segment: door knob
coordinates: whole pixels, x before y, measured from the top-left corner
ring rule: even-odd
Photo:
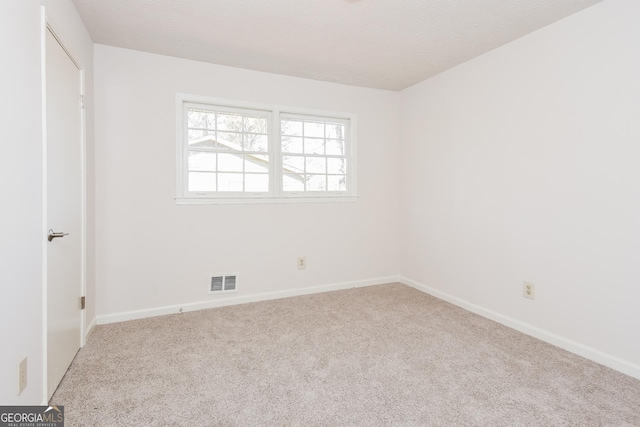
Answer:
[[[50,242],[55,238],[63,237],[69,235],[69,233],[57,232],[55,232],[51,229],[49,229],[48,234],[48,241]]]

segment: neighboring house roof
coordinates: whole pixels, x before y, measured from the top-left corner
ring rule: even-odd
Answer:
[[[243,152],[243,147],[233,143],[217,140],[211,135],[207,135],[200,138],[189,140],[189,148],[209,148],[218,146],[227,148],[229,151],[224,153],[240,157],[244,156],[244,158],[254,164],[264,167],[268,169],[269,165],[268,157],[268,153],[260,154]],[[304,171],[299,169],[286,166],[283,165],[283,172],[290,176],[290,177],[304,183]],[[260,156],[266,156],[266,159]]]

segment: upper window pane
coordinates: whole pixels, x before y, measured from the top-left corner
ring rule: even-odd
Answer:
[[[343,140],[332,140],[328,139],[330,140],[326,140],[325,147],[326,145],[326,154],[328,155],[345,156],[345,145]]]
[[[218,113],[217,116],[217,129],[221,131],[229,131],[242,132],[243,128],[243,116],[239,114]]]
[[[325,130],[326,128],[326,137],[329,138],[344,140],[344,132],[345,126],[340,124],[327,124]]]
[[[282,148],[282,152],[289,153],[303,153],[303,139],[298,137],[284,136],[284,134],[281,138]]]
[[[291,120],[282,120],[281,125],[282,135],[293,136],[303,136],[303,122],[299,121]]]
[[[194,109],[190,109],[188,115],[188,124],[189,128],[202,129],[215,129],[215,115],[213,112],[201,110]]]
[[[268,149],[268,135],[252,134],[244,134],[244,147],[245,151],[251,151],[266,152]]]
[[[253,116],[255,117],[247,116],[244,121],[244,131],[252,133],[265,134],[267,133],[267,120],[265,117]]]
[[[188,132],[188,145],[194,148],[201,147],[213,147],[215,144],[215,131],[211,130],[189,129]]]
[[[304,137],[319,137],[324,138],[324,124],[315,122],[304,122]]]

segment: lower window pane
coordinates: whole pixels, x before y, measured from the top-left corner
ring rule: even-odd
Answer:
[[[346,185],[346,176],[344,175],[339,175],[331,176],[332,175],[328,176],[328,191],[345,191],[347,190]]]
[[[269,188],[269,178],[268,174],[245,174],[245,191],[250,192],[268,192]]]
[[[214,131],[210,130],[204,130],[188,129],[188,144],[191,148],[202,147],[208,147],[210,148],[214,146]]]
[[[319,157],[306,157],[306,172],[314,174],[322,174],[326,173],[327,158]]]
[[[188,167],[190,171],[216,171],[216,153],[206,152],[189,151],[188,156]]]
[[[305,165],[305,158],[302,156],[283,156],[283,167],[285,173],[292,173],[296,172],[303,173]]]
[[[346,174],[346,164],[345,159],[341,158],[328,158],[327,161],[327,169],[328,173],[333,174]]]
[[[196,172],[190,172],[188,176],[188,191],[193,192],[203,192],[216,191],[216,173]]]
[[[269,156],[263,155],[250,154],[244,156],[245,173],[246,172],[269,173]]]
[[[306,191],[326,191],[326,175],[307,175]]]
[[[218,176],[218,191],[224,191],[243,192],[243,173],[219,173]]]
[[[283,191],[304,191],[304,175],[300,174],[287,174],[283,176]]]
[[[232,153],[234,154],[220,153],[218,155],[218,171],[233,172],[242,172],[243,168],[243,156],[240,154]]]

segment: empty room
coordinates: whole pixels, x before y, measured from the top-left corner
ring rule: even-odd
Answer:
[[[3,220],[0,379],[0,425],[115,426],[121,425],[322,426],[640,426],[640,2],[633,0],[282,0],[6,0],[0,3],[1,32]]]

